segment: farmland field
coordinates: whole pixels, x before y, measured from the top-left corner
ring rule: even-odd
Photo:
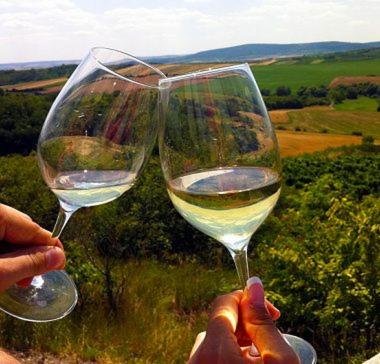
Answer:
[[[376,99],[365,97],[359,97],[359,98],[352,100],[345,100],[341,103],[334,106],[335,110],[354,111],[377,111],[377,107],[380,105]]]
[[[380,113],[367,111],[346,111],[334,110],[329,107],[313,107],[304,109],[287,111],[283,110],[278,110],[270,112],[273,123],[278,127],[280,126],[288,130],[300,129],[300,131],[313,132],[322,132],[336,134],[351,134],[354,132],[360,132],[364,135],[371,135],[376,138],[380,138]]]
[[[359,61],[349,61],[331,62],[312,64],[281,64],[277,63],[267,66],[252,66],[253,73],[257,81],[260,88],[265,88],[274,91],[278,86],[283,85],[290,87],[294,92],[301,86],[310,86],[329,85],[334,78],[341,76],[357,76],[380,75],[380,64],[379,60],[361,60]]]
[[[313,153],[318,151],[322,151],[328,148],[338,147],[346,145],[361,144],[361,137],[348,135],[333,135],[317,133],[304,133],[278,130],[276,132],[280,147],[281,156],[284,157],[295,156],[307,153]]]
[[[334,79],[345,76],[380,76],[380,63],[377,59],[373,60],[369,60],[322,62],[300,63],[296,61],[272,61],[257,63],[251,63],[251,68],[260,88],[270,89],[273,92],[278,86],[285,85],[291,88],[294,93],[301,86],[310,86],[329,85]],[[233,63],[196,63],[192,64],[166,64],[156,66],[169,76],[193,72],[210,68],[216,68],[226,66]],[[66,80],[63,78],[29,82],[21,84],[1,86],[5,89],[15,89],[24,90],[32,88],[45,88],[47,92],[50,90],[56,92],[60,89],[56,87],[52,88],[53,85],[61,84]]]

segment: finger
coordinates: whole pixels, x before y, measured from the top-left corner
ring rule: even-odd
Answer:
[[[2,350],[0,350],[0,363],[5,364],[21,364],[18,360],[6,352]]]
[[[50,245],[60,245],[58,238],[51,238],[51,233],[41,227],[36,223],[32,221],[30,217],[19,211],[11,207],[1,204],[0,205],[0,240],[4,240],[12,243],[21,244]]]
[[[190,354],[190,358],[192,357],[204,340],[206,335],[206,332],[202,332],[197,335],[197,336],[194,344]]]
[[[251,277],[247,283],[247,288],[244,293],[241,303],[241,310],[243,325],[248,335],[259,351],[264,363],[277,364],[299,364],[299,360],[296,354],[283,338],[276,327],[266,306],[264,294],[264,289],[260,279],[257,277]]]
[[[281,315],[280,309],[279,311],[269,300],[265,299],[265,305],[273,321],[277,320]]]
[[[0,258],[0,292],[6,289],[17,282],[29,277],[42,274],[51,270],[62,269],[65,264],[65,256],[63,250],[57,247],[38,246],[40,247],[34,247],[3,255]]]
[[[238,322],[238,327],[236,332],[235,333],[237,337],[239,345],[242,347],[246,346],[250,346],[252,342],[251,338],[248,335],[246,331],[242,322]],[[273,321],[277,320],[280,316],[281,314],[280,312],[269,300],[265,299],[265,306],[270,316]]]
[[[239,308],[239,304],[243,295],[243,291],[235,291],[235,292],[217,297],[213,305],[213,310],[211,314],[210,319],[208,326],[207,333],[215,327],[218,330],[223,328],[232,333],[234,333],[236,329],[238,321]]]
[[[31,283],[33,279],[33,277],[29,277],[24,279],[23,279],[17,282],[17,285],[24,288],[28,287]]]

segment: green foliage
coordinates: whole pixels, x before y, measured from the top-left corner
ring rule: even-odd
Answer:
[[[290,96],[291,94],[291,89],[289,87],[285,86],[281,86],[277,87],[276,91],[276,95],[279,96]]]
[[[53,99],[49,96],[39,96],[31,94],[4,93],[0,95],[0,155],[15,153],[27,154],[32,150],[36,148],[38,138],[41,128]]]
[[[340,189],[345,195],[349,195],[355,198],[360,199],[367,195],[374,194],[376,195],[380,193],[380,186],[378,182],[380,179],[380,155],[377,153],[363,153],[357,148],[348,148],[348,152],[344,152],[336,157],[332,158],[326,153],[318,153],[309,155],[305,155],[297,158],[288,158],[284,165],[284,169],[285,183],[289,186],[294,186],[297,188],[302,188],[309,183],[313,183],[326,174],[330,174],[334,179],[340,183]]]
[[[77,65],[61,65],[56,67],[36,69],[18,70],[0,70],[0,85],[7,85],[40,80],[51,79],[62,77],[67,77],[73,72]]]

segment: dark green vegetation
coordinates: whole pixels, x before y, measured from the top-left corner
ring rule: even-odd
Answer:
[[[71,220],[63,236],[69,258],[67,268],[76,281],[80,291],[80,304],[71,316],[59,322],[43,325],[24,323],[1,315],[1,345],[22,350],[29,348],[115,363],[132,362],[181,363],[185,361],[197,332],[204,329],[207,319],[206,311],[214,296],[237,288],[237,279],[228,252],[218,244],[195,230],[175,212],[167,196],[157,157],[153,157],[138,184],[120,199],[107,205],[79,211]],[[369,139],[365,146],[285,159],[284,179],[285,184],[280,204],[252,240],[250,254],[252,273],[262,277],[269,297],[283,313],[278,325],[282,330],[303,336],[314,344],[323,363],[360,363],[380,348],[377,330],[379,326],[376,298],[379,291],[379,204],[380,156]],[[45,227],[52,228],[57,210],[57,202],[40,179],[35,155],[27,156],[0,157],[0,200],[30,214]]]
[[[34,81],[58,78],[68,76],[73,72],[77,65],[63,65],[55,67],[35,69],[21,70],[0,70],[0,85],[7,85],[20,83]]]
[[[16,153],[28,154],[31,150],[36,148],[38,137],[43,123],[53,101],[53,96],[39,96],[31,94],[13,93],[5,93],[0,89],[0,155]]]

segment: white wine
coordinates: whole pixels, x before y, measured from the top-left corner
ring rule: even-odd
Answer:
[[[272,169],[257,167],[235,167],[231,168],[215,169],[183,176],[170,181],[168,188],[169,195],[175,207],[186,220],[199,230],[221,242],[228,248],[234,250],[239,250],[247,244],[252,235],[269,214],[275,205],[280,195],[281,183],[279,174]]]
[[[71,207],[86,207],[100,205],[111,201],[117,198],[132,187],[137,177],[135,173],[119,170],[85,170],[81,171],[72,171],[60,173],[54,180],[52,187],[51,185],[52,190],[57,196],[61,202]]]

